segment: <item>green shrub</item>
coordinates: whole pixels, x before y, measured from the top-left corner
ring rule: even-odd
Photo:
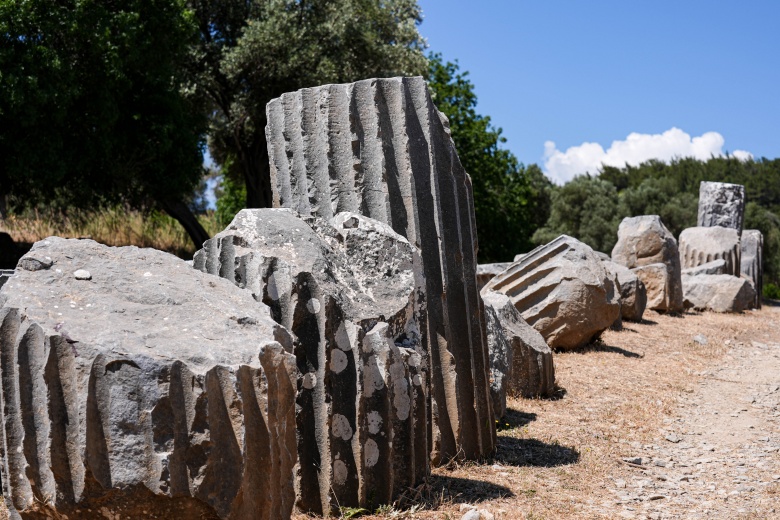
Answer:
[[[780,300],[780,286],[772,283],[767,283],[763,288],[763,297],[769,299]]]

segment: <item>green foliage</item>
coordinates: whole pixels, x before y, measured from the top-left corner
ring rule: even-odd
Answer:
[[[776,300],[780,300],[780,286],[776,285],[772,283],[766,283],[763,288],[763,294],[764,298]]]
[[[449,120],[452,138],[462,164],[472,179],[479,244],[479,263],[513,260],[515,254],[529,251],[533,246],[531,239],[534,230],[544,224],[549,212],[551,184],[537,165],[523,166],[511,152],[500,147],[506,140],[501,135],[501,129],[492,127],[490,118],[476,113],[477,98],[467,72],[460,73],[457,63],[443,62],[441,55],[430,55],[429,83],[436,106]]]
[[[219,190],[215,190],[218,196],[216,204],[216,218],[224,228],[230,223],[238,212],[245,207],[246,195],[246,189],[243,183],[237,182],[228,177],[222,177],[220,183]]]
[[[0,0],[0,189],[20,206],[58,199],[62,205],[86,207],[119,201],[130,202],[137,207],[156,199],[183,200],[198,184],[201,173],[200,135],[205,126],[203,116],[181,94],[180,66],[196,33],[190,14],[185,10],[183,0],[131,0],[119,3],[72,0],[57,3],[50,0]]]
[[[424,74],[428,63],[421,51],[425,45],[416,28],[421,19],[421,12],[416,0],[323,0],[311,2],[296,0],[188,0],[200,30],[199,43],[192,49],[190,61],[191,96],[206,103],[209,116],[209,147],[216,162],[223,166],[223,173],[234,181],[246,183],[248,204],[251,208],[270,205],[270,178],[264,130],[266,122],[265,106],[270,100],[286,92],[327,83],[348,82],[366,78]]]
[[[550,215],[546,225],[538,230],[533,236],[533,241],[537,244],[544,244],[563,234],[577,238],[598,251],[610,253],[617,240],[616,231],[620,221],[619,212],[619,201],[616,188],[607,181],[585,175],[576,177],[572,181],[553,191]]]

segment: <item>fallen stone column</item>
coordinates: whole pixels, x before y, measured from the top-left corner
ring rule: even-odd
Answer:
[[[284,94],[267,104],[267,136],[274,206],[291,208],[300,213],[328,219],[340,211],[352,211],[386,224],[420,250],[427,305],[432,385],[432,459],[436,464],[452,457],[475,459],[491,455],[495,447],[495,423],[491,406],[488,377],[489,365],[484,313],[476,279],[477,238],[471,181],[460,163],[449,132],[448,120],[435,108],[423,77],[363,80],[352,84],[327,85]]]
[[[647,289],[647,307],[664,312],[680,312],[684,311],[680,260],[677,242],[656,214],[624,218],[618,229],[618,240],[612,251],[612,261],[631,269],[640,279]],[[665,270],[663,274],[659,269]]]
[[[483,296],[489,291],[499,292],[508,296],[525,321],[539,332],[551,348],[574,349],[585,345],[614,323],[620,316],[619,295],[612,279],[599,258],[589,246],[569,236],[563,235],[548,243],[533,250],[500,274],[491,279],[482,291]]]
[[[506,415],[506,396],[516,396],[529,398],[546,397],[553,395],[555,388],[555,375],[552,351],[538,331],[526,323],[509,298],[503,294],[488,290],[483,296],[486,312],[491,365],[491,392],[495,414],[498,419]]]
[[[697,227],[712,227],[716,226],[734,229],[741,235],[744,221],[745,199],[745,193],[744,186],[735,184],[702,181],[700,187]]]
[[[328,514],[338,512],[338,506],[372,509],[390,503],[403,491],[424,481],[429,473],[429,385],[425,294],[417,288],[425,285],[416,248],[383,223],[348,211],[336,214],[329,222],[309,216],[305,221],[288,209],[242,210],[226,229],[205,243],[194,259],[194,267],[232,281],[269,306],[274,319],[295,334],[294,348],[299,374],[296,417],[299,466],[296,485],[298,507],[305,511]]]
[[[758,230],[746,230],[742,232],[741,247],[741,275],[751,280],[754,285],[756,296],[752,307],[758,309],[762,308],[763,286],[763,234]]]
[[[688,228],[682,231],[679,238],[679,248],[681,265],[683,269],[693,268],[717,260],[723,260],[725,264],[725,273],[734,276],[740,276],[740,258],[741,254],[740,243],[740,233],[735,229],[717,226],[713,227],[700,227]]]
[[[291,334],[268,317],[268,308],[230,283],[196,271],[172,255],[150,249],[104,247],[92,241],[50,238],[37,243],[20,261],[15,275],[0,292],[0,355],[3,425],[0,440],[5,501],[13,517],[102,518],[161,518],[288,519],[294,504],[295,426],[295,364]]]
[[[478,288],[481,290],[491,279],[505,270],[513,263],[511,262],[505,262],[503,263],[479,264],[477,268],[477,278]]]

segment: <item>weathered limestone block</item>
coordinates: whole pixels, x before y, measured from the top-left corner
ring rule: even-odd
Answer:
[[[612,261],[633,270],[644,284],[647,291],[647,307],[658,311],[679,312],[683,311],[683,296],[681,278],[681,269],[677,242],[661,221],[657,214],[624,218],[618,229],[618,240],[612,251]],[[659,263],[664,264],[666,273],[658,273],[658,266],[654,265],[651,269],[635,269]]]
[[[616,276],[620,296],[621,310],[621,318],[625,320],[641,322],[647,303],[647,291],[645,286],[638,276],[629,269],[624,266],[608,260],[603,260],[604,267]]]
[[[477,265],[477,280],[478,288],[481,290],[493,277],[502,272],[512,264],[512,262],[506,262],[502,263],[482,264]]]
[[[186,263],[169,254],[150,249],[105,247],[90,240],[67,240],[54,237],[39,242],[20,261],[15,275],[0,291],[0,351],[3,423],[0,441],[5,502],[14,517],[133,518],[289,519],[294,503],[295,429],[295,363],[291,333],[270,319],[268,307],[225,280],[192,270]]]
[[[735,229],[713,226],[715,227],[700,227],[688,228],[682,231],[679,238],[679,248],[681,265],[682,269],[693,268],[717,260],[724,260],[726,264],[725,273],[734,276],[740,276],[740,259],[741,253],[739,232]]]
[[[546,397],[554,394],[555,380],[554,367],[552,351],[537,330],[528,325],[506,295],[492,291],[488,291],[482,295],[485,305],[491,365],[491,391],[495,416],[501,419],[506,413],[506,396],[539,397]]]
[[[756,293],[756,297],[752,307],[759,309],[762,307],[763,284],[763,234],[758,230],[746,230],[742,232],[741,245],[741,274],[749,279],[753,282]]]
[[[385,224],[351,212],[337,213],[329,222],[311,217],[301,219],[289,209],[242,210],[226,229],[205,243],[194,259],[194,267],[232,281],[269,306],[273,318],[295,334],[295,353],[299,374],[297,402],[298,449],[297,504],[302,510],[329,514],[340,506],[374,509],[381,504],[391,503],[397,494],[423,481],[429,473],[428,424],[428,360],[426,328],[424,281],[416,248]]]
[[[702,227],[712,227],[716,226],[734,229],[741,235],[744,220],[745,198],[744,186],[735,184],[702,181],[700,185],[697,226]]]
[[[711,310],[717,312],[741,312],[751,307],[756,297],[756,292],[750,280],[729,275],[711,275],[703,274],[695,276],[684,276],[682,280],[685,293],[685,301],[686,307],[692,307],[697,310]]]
[[[718,259],[695,267],[687,268],[682,270],[682,275],[695,276],[705,274],[713,275],[716,274],[727,274],[726,261],[722,259]]]
[[[620,315],[619,295],[612,278],[590,246],[563,234],[551,242],[537,248],[490,281],[482,290],[483,295],[490,291],[496,291],[509,297],[527,323],[539,331],[551,348],[573,349],[585,345],[614,323]]]
[[[460,163],[450,135],[448,120],[435,108],[423,77],[363,80],[352,84],[327,85],[285,94],[267,104],[267,136],[274,207],[289,207],[304,215],[314,215],[327,219],[342,211],[352,211],[383,222],[421,251],[428,317],[432,387],[432,460],[436,463],[453,457],[475,459],[491,455],[495,447],[495,431],[489,389],[489,360],[483,309],[476,280],[477,238],[471,181]]]

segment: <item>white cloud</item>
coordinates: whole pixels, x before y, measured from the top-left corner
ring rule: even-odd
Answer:
[[[722,135],[716,132],[708,132],[698,137],[693,137],[678,128],[674,127],[661,134],[647,134],[631,133],[625,140],[613,142],[606,152],[600,144],[586,142],[581,145],[571,147],[564,151],[558,150],[554,142],[548,140],[544,145],[544,171],[554,182],[561,184],[580,174],[588,173],[595,174],[602,164],[612,166],[622,167],[626,164],[635,165],[651,159],[668,161],[676,157],[692,157],[702,160],[708,160],[712,155],[719,156],[724,155],[723,146],[725,141]],[[749,152],[738,150],[730,154],[742,161],[753,157]]]

